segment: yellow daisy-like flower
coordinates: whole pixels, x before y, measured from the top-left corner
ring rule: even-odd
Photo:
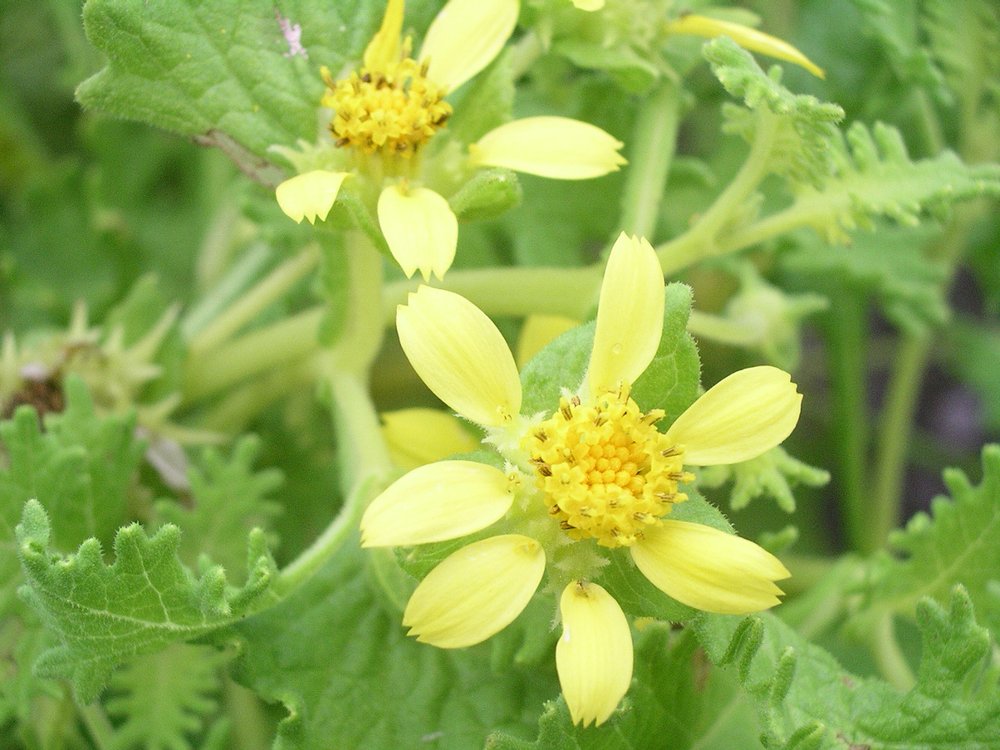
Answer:
[[[321,103],[334,113],[329,127],[336,146],[351,152],[350,171],[312,170],[283,182],[276,190],[280,208],[296,222],[326,220],[347,174],[363,174],[375,184],[377,220],[389,249],[408,277],[419,269],[426,281],[432,273],[441,278],[453,261],[457,243],[457,219],[444,196],[423,184],[422,151],[446,124],[453,111],[447,96],[494,61],[514,29],[519,11],[518,0],[450,0],[432,21],[419,54],[411,58],[411,40],[401,38],[405,0],[389,0],[381,27],[367,45],[360,68],[336,80],[325,67],[322,72],[327,89]],[[466,162],[470,168],[500,167],[556,179],[586,179],[606,174],[626,163],[618,152],[623,144],[604,131],[587,123],[563,117],[539,116],[514,121],[495,128],[467,147]]]
[[[711,388],[661,433],[654,425],[666,415],[660,409],[644,413],[630,396],[631,386],[653,359],[661,336],[665,293],[662,274],[653,250],[645,240],[621,235],[610,255],[601,291],[593,348],[584,382],[553,404],[551,414],[521,416],[521,385],[512,354],[491,319],[464,298],[444,290],[422,287],[398,310],[397,325],[402,346],[414,368],[435,394],[462,416],[482,426],[506,462],[505,470],[469,461],[444,461],[420,467],[402,477],[373,501],[362,519],[363,546],[412,545],[461,537],[501,521],[501,534],[468,544],[444,560],[416,587],[402,620],[418,640],[449,649],[479,643],[508,625],[525,608],[549,567],[549,584],[562,592],[559,605],[562,629],[555,657],[561,686],[574,723],[606,722],[628,688],[632,672],[632,635],[622,610],[610,594],[596,582],[608,555],[626,547],[639,571],[666,594],[692,607],[712,612],[742,614],[774,607],[781,592],[774,582],[789,576],[779,560],[752,542],[707,526],[668,518],[674,504],[687,500],[679,485],[694,479],[683,467],[744,462],[783,442],[797,423],[801,398],[787,373],[772,367],[754,367],[737,372]]]

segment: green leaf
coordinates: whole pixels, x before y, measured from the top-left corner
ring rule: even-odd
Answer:
[[[695,622],[696,633],[714,663],[735,665],[739,682],[755,697],[764,728],[764,746],[800,750],[838,750],[861,747],[871,750],[941,750],[980,750],[994,746],[1000,734],[1000,695],[995,676],[983,671],[990,654],[990,633],[975,623],[972,606],[963,588],[957,587],[952,593],[948,610],[928,598],[919,604],[917,622],[923,642],[921,663],[915,687],[903,694],[880,680],[857,677],[843,670],[829,653],[811,644],[772,614],[766,613],[747,618],[707,615]]]
[[[206,730],[212,716],[218,710],[218,694],[220,690],[220,669],[232,656],[210,647],[185,644],[173,644],[158,652],[137,657],[117,671],[112,677],[104,704],[109,717],[115,721],[115,729],[109,747],[115,750],[125,750],[136,747],[189,749],[195,747],[194,740]]]
[[[860,627],[887,612],[912,616],[919,599],[929,596],[942,601],[956,584],[963,585],[985,621],[994,632],[1000,633],[1000,596],[995,592],[1000,580],[1000,546],[996,542],[1000,529],[1000,445],[988,445],[982,451],[983,477],[979,486],[974,486],[965,474],[956,469],[947,470],[943,476],[952,498],[938,497],[932,502],[930,514],[917,513],[904,528],[890,536],[890,548],[895,554],[883,553],[873,561],[870,578],[866,586],[866,605],[857,617],[856,625]]]
[[[449,204],[456,215],[463,221],[472,221],[490,218],[500,215],[519,204],[522,199],[522,191],[519,179],[515,173],[507,169],[493,168],[474,172],[471,178],[449,197]]]
[[[547,704],[540,720],[537,740],[525,741],[500,732],[492,735],[485,746],[491,750],[650,750],[654,748],[717,750],[751,750],[759,747],[759,728],[753,704],[742,694],[733,674],[711,667],[690,630],[674,632],[664,623],[649,623],[636,634],[633,683],[620,708],[605,725],[585,729],[573,726],[565,703],[561,698]]]
[[[199,638],[241,617],[264,595],[275,573],[274,564],[259,533],[251,535],[249,549],[251,571],[242,590],[229,587],[221,566],[209,567],[196,578],[177,558],[181,534],[175,526],[164,526],[151,539],[137,523],[120,529],[114,540],[115,562],[109,566],[104,563],[100,542],[92,538],[84,542],[75,555],[63,556],[50,552],[51,524],[41,504],[32,499],[24,507],[21,523],[17,527],[18,553],[27,583],[19,591],[41,617],[47,628],[58,636],[61,644],[45,652],[35,666],[40,675],[71,678],[80,701],[87,704],[100,692],[113,668],[131,656],[155,652],[169,644]]]
[[[752,500],[766,495],[773,498],[781,510],[792,514],[795,510],[795,499],[789,482],[800,483],[813,487],[824,486],[830,479],[829,472],[809,465],[789,455],[782,447],[778,446],[756,458],[736,464],[703,468],[699,473],[700,486],[711,488],[719,487],[732,479],[733,484],[729,505],[734,511],[744,509]]]
[[[134,436],[135,416],[98,416],[83,380],[73,377],[65,382],[66,409],[62,414],[50,413],[45,418],[46,432],[42,432],[34,408],[20,407],[11,421],[0,424],[0,436],[8,456],[7,466],[0,468],[0,539],[7,544],[13,544],[14,527],[24,503],[32,498],[44,498],[55,518],[51,533],[54,546],[60,549],[71,549],[88,537],[95,537],[106,543],[110,541],[115,529],[123,522],[129,487],[142,455],[143,445]],[[0,581],[9,581],[16,566],[13,555],[5,555],[0,567]]]
[[[523,735],[530,731],[540,704],[558,693],[552,669],[524,669],[504,663],[498,671],[491,670],[488,644],[461,650],[441,650],[406,637],[397,612],[384,612],[366,573],[365,556],[353,538],[320,572],[280,604],[241,623],[237,629],[245,640],[244,655],[238,663],[239,680],[265,698],[282,701],[289,715],[281,722],[275,747],[284,750],[326,750],[332,747],[363,747],[370,750],[421,747],[454,750],[481,748],[487,732],[501,728]]]
[[[261,443],[256,437],[248,436],[239,440],[228,458],[211,448],[203,451],[199,465],[191,465],[188,472],[191,488],[190,503],[182,504],[172,500],[160,500],[155,505],[156,525],[167,523],[177,526],[182,532],[179,550],[180,557],[189,565],[194,565],[201,554],[207,554],[213,561],[229,571],[241,570],[246,564],[246,537],[254,528],[267,529],[283,507],[268,498],[282,483],[281,471],[271,469],[255,472],[252,466],[260,453]],[[267,538],[269,548],[276,548],[276,540],[273,535]]]
[[[489,131],[510,119],[515,97],[515,89],[511,64],[512,52],[507,52],[500,55],[485,71],[474,78],[468,86],[463,86],[450,100],[454,110],[447,126],[448,133],[465,144],[474,143]]]

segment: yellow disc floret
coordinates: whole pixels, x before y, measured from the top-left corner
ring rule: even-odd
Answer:
[[[583,404],[578,397],[563,398],[555,414],[530,431],[521,444],[529,454],[537,475],[537,486],[543,491],[550,514],[573,539],[595,538],[600,545],[610,547],[631,545],[642,537],[643,529],[650,525],[660,525],[660,517],[670,512],[672,504],[685,500],[687,496],[677,491],[678,482],[691,480],[692,476],[682,471],[683,448],[672,444],[654,426],[665,415],[661,409],[644,414],[630,397],[628,387],[603,393],[593,403]]]
[[[321,103],[335,111],[330,127],[338,146],[352,146],[367,154],[383,151],[410,157],[443,126],[452,112],[451,106],[443,100],[444,90],[426,77],[427,67],[407,57],[380,70],[361,69],[340,80],[333,80],[327,69],[321,72],[328,88]]]

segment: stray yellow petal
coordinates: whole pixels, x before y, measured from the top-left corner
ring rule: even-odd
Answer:
[[[623,144],[605,131],[591,124],[574,119],[554,116],[540,116],[516,120],[493,129],[468,148],[473,164],[501,167],[549,178],[571,180],[595,178],[617,170],[627,161],[618,153]]]
[[[631,385],[645,369],[655,354],[662,334],[665,289],[662,271],[654,250],[645,239],[621,233],[610,254],[601,289],[593,348],[586,378],[592,397],[616,388],[621,384]]]
[[[283,212],[299,224],[305,217],[312,225],[318,217],[321,221],[326,219],[336,199],[342,184],[348,174],[321,170],[315,170],[295,176],[279,184],[276,189],[276,199]]]
[[[376,497],[366,510],[361,522],[363,547],[404,546],[454,539],[485,528],[501,518],[510,507],[513,497],[509,492],[507,477],[498,468],[471,461],[442,461],[425,465],[409,472]]]
[[[798,420],[802,398],[788,373],[772,366],[759,366],[738,371],[721,381],[704,394],[675,421],[666,433],[668,439],[684,447],[684,464],[699,466],[739,463],[756,457],[781,443],[793,430]]]
[[[517,347],[517,362],[522,369],[531,358],[549,343],[563,333],[579,325],[579,321],[567,317],[554,315],[530,315],[526,319],[519,336]]]
[[[420,55],[420,60],[429,62],[427,77],[448,91],[452,91],[484,69],[499,53],[514,30],[519,12],[519,3],[515,0],[450,0],[435,18],[427,32]]]
[[[746,614],[763,610],[778,604],[781,590],[772,582],[789,577],[789,573],[777,558],[751,541],[701,524],[666,519],[661,526],[649,528],[641,540],[629,548],[639,570],[658,588],[680,602],[704,611],[727,614]]]
[[[605,0],[572,0],[574,6],[578,9],[590,12],[597,11],[603,8],[605,4]]]
[[[458,454],[471,452],[477,449],[479,443],[458,418],[441,410],[426,408],[409,408],[380,414],[383,424],[382,433],[394,463],[405,469],[412,469]]]
[[[419,269],[425,281],[429,279],[432,272],[440,279],[452,264],[456,252],[458,231],[457,219],[445,199],[434,191],[424,188],[403,189],[398,185],[390,185],[383,190],[379,198],[377,210],[380,227],[392,254],[408,277]]]
[[[560,599],[560,609],[563,631],[556,648],[556,664],[561,687],[574,724],[600,725],[610,717],[629,687],[633,665],[633,647],[629,626],[620,606],[604,588],[591,582],[574,581],[565,588]]]
[[[435,395],[462,416],[480,425],[497,426],[509,424],[521,409],[521,386],[513,356],[498,329],[486,315],[463,297],[448,291],[423,286],[410,295],[408,304],[397,308],[397,329],[402,347],[414,369]]]
[[[516,618],[527,605],[537,588],[545,569],[545,555],[539,543],[529,537],[518,535],[503,535],[489,538],[466,546],[451,555],[430,572],[413,593],[404,612],[403,623],[417,640],[442,648],[460,648],[482,642],[501,630]]]
[[[709,38],[725,35],[745,49],[797,64],[821,79],[825,78],[825,72],[796,48],[783,40],[747,26],[693,14],[686,14],[667,24],[666,29],[667,33],[687,34]]]
[[[373,71],[383,71],[400,59],[400,46],[405,0],[388,0],[382,24],[365,49],[363,60],[364,67]]]

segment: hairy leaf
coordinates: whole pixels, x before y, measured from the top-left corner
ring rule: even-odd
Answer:
[[[40,615],[47,628],[56,634],[61,644],[45,652],[36,664],[37,671],[44,676],[64,676],[70,678],[81,701],[88,702],[98,694],[114,667],[132,656],[155,652],[167,645],[204,636],[242,616],[265,594],[274,575],[274,564],[259,533],[252,534],[249,541],[250,571],[246,584],[239,590],[229,587],[221,566],[209,567],[196,577],[177,558],[181,532],[174,526],[164,526],[151,539],[137,523],[120,529],[114,540],[115,562],[109,566],[103,560],[100,542],[92,537],[83,543],[76,554],[63,557],[50,551],[51,525],[42,504],[32,499],[24,507],[21,523],[17,527],[18,552],[27,582],[19,592]]]

